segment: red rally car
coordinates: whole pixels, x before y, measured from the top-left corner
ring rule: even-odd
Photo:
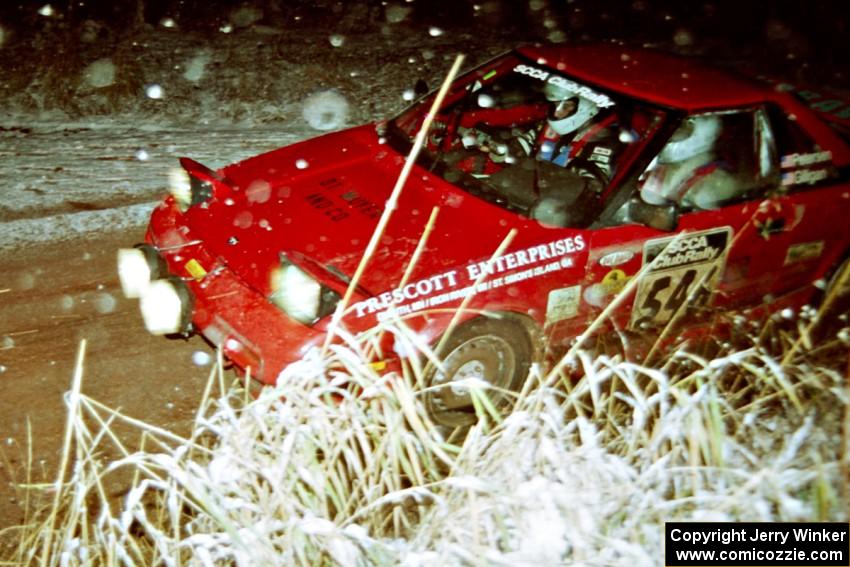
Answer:
[[[199,332],[254,378],[271,385],[285,366],[326,341],[333,312],[351,284],[353,294],[339,323],[349,334],[381,337],[371,353],[376,364],[395,363],[410,355],[409,336],[439,347],[444,366],[430,374],[434,384],[475,377],[509,389],[522,385],[543,336],[555,343],[569,341],[587,328],[638,272],[642,273],[602,329],[657,331],[686,315],[697,318],[708,310],[797,304],[810,298],[847,258],[850,247],[850,147],[833,126],[847,123],[847,112],[832,106],[817,113],[784,89],[737,78],[666,53],[606,46],[522,47],[459,77],[450,86],[381,239],[358,282],[352,279],[436,94],[426,96],[394,119],[327,135],[269,152],[214,171],[186,158],[180,160],[186,175],[172,183],[172,194],[153,211],[144,245],[119,251],[119,273],[126,295],[139,298],[146,325],[155,334]],[[472,400],[459,388],[437,388],[427,401],[441,423],[468,421]],[[412,333],[377,331],[396,321]],[[443,338],[453,318],[460,324]]]

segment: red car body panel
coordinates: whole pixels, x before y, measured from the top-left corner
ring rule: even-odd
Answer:
[[[691,59],[649,50],[636,50],[613,45],[590,45],[569,47],[532,47],[520,48],[521,52],[531,58],[593,84],[666,106],[691,112],[703,110],[751,105],[764,100],[764,88],[750,81],[733,77],[716,69],[703,66]]]
[[[342,323],[353,333],[366,332],[391,316],[389,306],[429,343],[437,340],[472,287],[479,285],[461,319],[470,319],[483,311],[518,314],[556,340],[568,340],[582,331],[651,259],[663,254],[672,267],[679,262],[689,270],[648,270],[648,277],[615,313],[608,327],[630,328],[667,323],[682,300],[682,278],[710,287],[713,306],[735,308],[750,307],[797,292],[811,296],[813,281],[826,277],[850,247],[850,185],[847,180],[850,149],[835,132],[789,94],[706,68],[680,57],[610,46],[587,47],[526,47],[518,55],[598,88],[657,105],[676,115],[773,105],[783,109],[830,158],[837,175],[799,191],[779,192],[710,210],[683,212],[673,233],[632,222],[599,226],[558,227],[537,221],[476,196],[421,165],[415,165],[381,241],[360,282]],[[342,295],[361,258],[406,158],[372,126],[362,126],[282,148],[220,169],[213,181],[214,198],[183,211],[171,197],[153,212],[146,240],[157,248],[173,274],[185,280],[194,296],[193,328],[221,347],[229,358],[263,382],[273,383],[282,368],[325,340],[329,315],[310,325],[296,322],[268,299],[274,291],[270,274],[283,255],[320,283]],[[647,164],[646,152],[657,152],[656,129],[649,129],[646,138],[626,148],[604,198],[621,190]],[[418,262],[403,278],[435,207],[437,215]],[[488,65],[457,81],[462,85],[489,76]],[[683,246],[676,257],[662,248],[684,232],[689,235],[672,246]],[[394,359],[390,337],[375,359]],[[487,264],[505,238],[512,238],[501,258]],[[789,176],[806,160],[794,158]],[[713,261],[701,261],[714,251]]]

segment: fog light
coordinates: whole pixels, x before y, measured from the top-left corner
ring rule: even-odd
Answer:
[[[190,176],[185,170],[176,168],[169,169],[169,184],[168,189],[177,204],[179,209],[184,212],[188,209],[192,202],[192,193]]]
[[[321,304],[321,287],[319,283],[305,272],[292,263],[272,273],[272,288],[274,292],[271,299],[289,315],[300,322],[305,323],[310,323],[316,319]]]
[[[149,267],[145,259],[144,253],[138,249],[120,249],[118,252],[118,273],[123,293],[127,298],[138,298],[150,283],[151,275]]]
[[[144,289],[140,298],[140,308],[146,329],[152,334],[157,335],[174,334],[188,331],[192,309],[192,296],[188,289],[182,281],[174,279],[162,279],[153,281]]]
[[[118,249],[117,259],[119,280],[125,297],[130,298],[136,298],[140,297],[151,281],[160,277],[163,272],[162,261],[157,252],[151,245],[142,244],[130,249]]]

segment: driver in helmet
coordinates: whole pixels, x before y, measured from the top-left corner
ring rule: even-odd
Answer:
[[[722,201],[732,198],[739,192],[739,185],[729,171],[728,165],[717,156],[717,141],[722,131],[721,118],[716,115],[691,116],[684,121],[648,168],[641,186],[641,197],[645,202],[656,205],[675,203],[691,208],[708,209],[717,208]]]
[[[577,140],[579,131],[584,129],[597,114],[599,110],[598,106],[589,100],[572,94],[559,86],[547,83],[543,91],[550,104],[550,109],[540,142],[540,149],[537,156],[540,160],[550,161],[559,165],[565,166],[570,157],[570,143]]]
[[[589,162],[600,170],[603,176],[610,179],[613,167],[612,159],[620,145],[613,124],[614,115],[608,120],[595,120],[601,109],[593,101],[578,95],[557,84],[547,83],[542,91],[550,105],[546,121],[541,122],[539,127],[522,134],[516,139],[525,155],[534,155],[537,160],[550,162],[564,167],[576,158],[581,158],[585,163]]]

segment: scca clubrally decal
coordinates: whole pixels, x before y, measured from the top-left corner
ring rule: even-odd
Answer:
[[[724,269],[732,232],[730,226],[647,241],[644,246],[644,265],[648,267],[639,281],[630,323],[630,327],[637,330],[667,323],[683,308],[707,305]]]

